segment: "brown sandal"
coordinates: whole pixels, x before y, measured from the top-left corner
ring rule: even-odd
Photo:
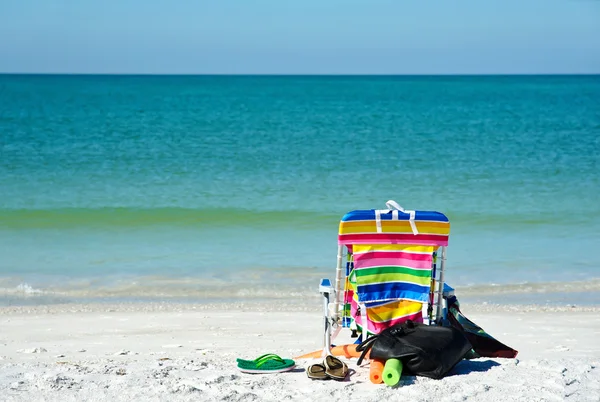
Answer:
[[[329,354],[324,360],[325,372],[326,375],[336,380],[344,380],[348,373],[348,368],[346,364],[336,357]]]
[[[324,380],[329,379],[328,375],[326,373],[326,369],[324,365],[320,364],[313,364],[306,369],[307,376],[312,379],[320,380]]]

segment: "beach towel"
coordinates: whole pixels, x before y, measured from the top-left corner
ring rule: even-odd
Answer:
[[[366,334],[376,334],[387,328],[409,320],[416,322],[423,322],[423,303],[428,301],[431,277],[432,254],[433,246],[387,244],[377,244],[373,245],[354,245],[353,250],[351,269],[348,273],[347,278],[344,302],[344,314],[350,313],[356,324],[358,331],[363,333],[364,322],[360,309],[365,307],[367,317]]]
[[[517,356],[518,352],[512,348],[500,342],[490,335],[480,327],[466,317],[460,310],[460,306],[457,297],[453,296],[448,299],[448,309],[449,311],[448,318],[452,326],[462,332],[473,346],[473,352],[469,358],[485,357],[508,358],[513,358]]]

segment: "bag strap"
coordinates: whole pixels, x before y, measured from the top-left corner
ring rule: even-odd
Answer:
[[[373,345],[378,338],[378,337],[382,335],[387,336],[386,334],[391,334],[391,336],[396,338],[402,335],[406,335],[415,331],[415,328],[420,325],[411,320],[407,320],[404,324],[397,324],[384,330],[384,331],[379,334],[373,335],[362,342],[356,347],[356,351],[362,352],[357,362],[357,365],[360,365],[366,354],[372,349]]]
[[[375,341],[378,337],[378,335],[372,335],[372,336],[368,338],[362,342],[356,347],[356,351],[362,352],[357,362],[357,366],[361,364],[365,356],[371,349]]]

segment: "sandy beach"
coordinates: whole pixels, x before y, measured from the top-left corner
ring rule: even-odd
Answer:
[[[238,371],[235,361],[237,357],[252,359],[269,351],[288,358],[321,348],[321,318],[317,308],[299,311],[290,305],[246,304],[231,305],[141,304],[60,305],[27,307],[5,307],[0,310],[0,399],[7,401],[153,401],[222,400],[226,401],[335,400],[377,401],[381,400],[442,401],[474,400],[497,401],[600,401],[600,310],[594,307],[484,306],[463,306],[463,312],[494,337],[519,351],[517,359],[479,359],[460,362],[449,375],[441,380],[404,376],[398,386],[391,388],[370,383],[368,366],[357,367],[355,359],[347,360],[351,375],[344,381],[315,381],[308,379],[303,369],[315,361],[298,359],[295,371],[278,374],[245,374]],[[349,342],[348,334],[341,333],[337,343]]]

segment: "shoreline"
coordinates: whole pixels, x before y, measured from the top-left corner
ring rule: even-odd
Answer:
[[[95,313],[176,312],[211,311],[268,312],[293,312],[322,313],[322,306],[319,297],[314,303],[299,305],[288,300],[275,299],[271,301],[210,302],[204,303],[194,302],[152,301],[109,302],[75,303],[27,305],[0,306],[0,315],[29,314]],[[483,313],[506,313],[517,312],[528,313],[533,312],[556,313],[572,312],[579,313],[600,313],[600,305],[579,305],[571,304],[563,305],[519,304],[474,303],[460,300],[462,312]]]
[[[236,283],[220,284],[202,284],[198,278],[184,278],[167,280],[163,278],[156,279],[147,282],[143,280],[119,284],[118,286],[93,286],[78,282],[76,287],[60,287],[36,288],[24,283],[10,287],[0,277],[0,310],[14,308],[35,309],[45,306],[170,305],[176,305],[183,309],[203,308],[207,305],[217,308],[241,305],[254,305],[262,308],[269,305],[290,305],[290,308],[306,311],[320,308],[322,299],[316,287],[317,279],[311,280],[310,284],[306,282],[254,285],[241,285]],[[485,311],[501,311],[524,307],[528,310],[553,311],[598,311],[600,307],[600,278],[590,278],[588,281],[529,283],[499,285],[495,284],[455,286],[455,293],[461,305],[476,306]],[[303,300],[302,304],[297,306],[294,300]]]

